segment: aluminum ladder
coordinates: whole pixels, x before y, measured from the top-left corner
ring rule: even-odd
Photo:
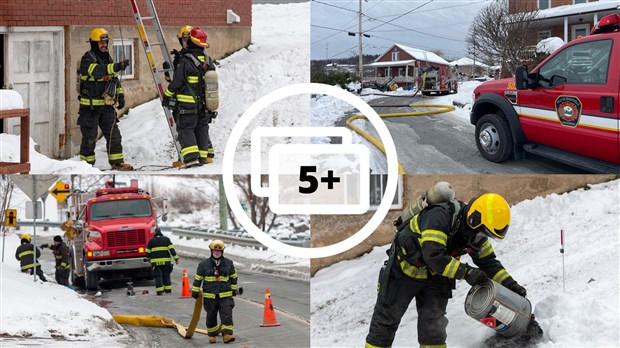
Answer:
[[[137,0],[129,0],[132,8],[141,42],[151,69],[152,74],[160,98],[163,102],[164,93],[164,89],[160,72],[168,72],[172,78],[173,74],[172,61],[171,57],[164,39],[163,32],[152,0],[144,0],[150,16],[142,16],[139,10]],[[174,118],[170,109],[163,107],[164,111],[177,153],[178,157],[177,161],[172,165],[179,168],[183,163],[181,153],[181,147],[178,139],[178,135]],[[152,50],[152,46],[159,46],[164,60],[169,63],[170,68],[164,70],[161,63],[159,66],[155,61]],[[157,42],[149,42],[145,29],[144,22],[149,20],[157,36]]]

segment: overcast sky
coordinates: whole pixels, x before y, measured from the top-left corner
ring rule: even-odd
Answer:
[[[447,58],[460,58],[468,55],[464,41],[471,23],[479,11],[493,0],[487,0],[362,0],[362,31],[372,37],[363,37],[363,54],[379,54],[384,52],[395,42],[415,48],[427,50],[440,49]],[[359,0],[311,0],[311,41],[312,59],[343,58],[357,55],[358,37],[348,36],[347,32],[358,32],[358,18]]]

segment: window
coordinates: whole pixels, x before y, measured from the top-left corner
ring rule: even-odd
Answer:
[[[551,6],[551,0],[538,0],[538,9],[540,10],[549,9]]]
[[[581,24],[577,25],[573,25],[572,28],[572,34],[571,38],[572,40],[576,39],[581,36],[582,37],[588,36],[590,31],[589,24]]]
[[[573,4],[577,4],[586,3],[589,1],[585,0],[573,0]]]
[[[406,69],[402,68],[398,68],[398,76],[402,76],[406,75],[404,73],[405,71],[404,70]]]
[[[392,52],[392,61],[398,61],[399,59],[399,53],[397,50],[396,52]]]
[[[537,34],[537,42],[539,42],[550,37],[551,37],[551,31],[549,30],[545,30],[543,31],[539,31]]]
[[[144,199],[127,199],[125,200],[117,200],[96,202],[91,204],[90,209],[90,216],[93,221],[99,220],[112,219],[142,217],[149,217],[153,215],[151,208],[150,200]]]
[[[387,174],[370,174],[370,210],[376,210],[379,206],[383,197],[386,187],[388,178]],[[399,174],[397,181],[397,189],[394,197],[392,201],[391,209],[402,209],[403,205],[402,199],[403,193],[403,177]]]
[[[135,58],[134,41],[129,39],[123,40],[113,39],[113,58],[114,62],[119,62],[125,59],[129,59],[129,66],[123,71],[118,73],[122,79],[136,79],[134,70],[135,62]]]
[[[542,87],[554,87],[563,84],[606,84],[608,67],[610,60],[612,41],[607,39],[605,40],[594,41],[577,44],[568,47],[557,54],[543,65],[539,70],[539,82]]]
[[[391,67],[390,69],[390,67],[386,67],[385,70],[385,77],[392,77]]]

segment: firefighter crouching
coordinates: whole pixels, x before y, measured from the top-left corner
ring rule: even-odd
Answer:
[[[198,266],[192,288],[192,296],[197,299],[198,298],[201,285],[203,293],[203,303],[207,316],[206,324],[210,343],[216,343],[216,337],[220,331],[223,335],[223,343],[229,343],[235,340],[233,333],[233,315],[234,301],[232,297],[237,295],[237,273],[232,261],[224,257],[223,253],[225,246],[223,241],[219,240],[214,240],[209,246],[211,253],[211,257],[202,261]],[[219,312],[221,323],[221,327],[218,326],[217,320],[218,312]]]
[[[446,347],[446,328],[449,320],[445,317],[447,304],[456,280],[465,280],[472,286],[485,282],[490,278],[522,296],[526,296],[526,290],[515,281],[496,258],[489,238],[500,240],[506,236],[510,221],[510,208],[504,198],[497,194],[485,194],[471,200],[468,204],[454,199],[446,203],[430,205],[406,221],[397,222],[398,231],[389,253],[390,257],[380,272],[379,278],[378,295],[366,341],[366,348],[387,347],[391,346],[401,319],[414,297],[418,314],[418,341],[421,347]],[[475,268],[460,262],[458,257],[467,253],[479,268]]]
[[[55,278],[58,284],[62,285],[69,286],[69,275],[70,271],[69,258],[69,249],[62,239],[61,235],[56,235],[53,239],[53,243],[48,243],[40,245],[41,250],[42,249],[48,248],[52,251],[55,258]]]
[[[47,280],[41,269],[40,264],[38,260],[41,254],[39,249],[34,246],[31,242],[31,236],[28,234],[21,234],[20,239],[21,245],[16,249],[15,258],[20,261],[21,272],[31,274],[36,273],[39,278],[44,282],[47,282]],[[36,266],[34,262],[35,250],[37,259]]]
[[[162,234],[161,230],[158,226],[155,230],[155,236],[149,240],[146,250],[146,257],[150,262],[156,285],[156,293],[159,297],[164,293],[172,293],[172,288],[170,276],[173,269],[173,266],[171,262],[171,254],[177,265],[179,258],[170,239]]]
[[[95,28],[90,32],[89,39],[91,50],[86,52],[81,59],[79,71],[80,76],[79,95],[80,105],[78,121],[82,135],[82,140],[80,148],[80,159],[94,166],[95,162],[95,148],[97,137],[98,127],[100,127],[105,138],[109,164],[112,170],[133,170],[132,166],[124,162],[121,140],[121,135],[117,125],[117,117],[113,106],[117,101],[119,110],[125,107],[125,97],[117,73],[126,69],[129,64],[128,59],[118,63],[113,62],[108,50],[109,36],[107,31],[102,28]]]

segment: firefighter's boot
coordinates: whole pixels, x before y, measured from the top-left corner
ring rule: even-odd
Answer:
[[[223,342],[225,343],[229,343],[235,341],[235,336],[232,334],[225,333],[224,335],[223,333]]]
[[[216,343],[216,337],[214,336],[210,336],[209,339],[209,343]]]
[[[132,171],[134,170],[133,166],[127,163],[125,163],[121,162],[123,163],[118,163],[111,165],[111,169],[113,170],[126,171]]]

